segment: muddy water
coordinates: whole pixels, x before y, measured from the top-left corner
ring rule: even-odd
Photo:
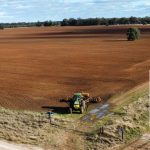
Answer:
[[[111,114],[110,109],[110,104],[108,103],[103,103],[105,104],[100,104],[98,105],[87,113],[86,115],[82,117],[82,121],[91,122],[95,121],[102,118],[102,117],[106,115]]]

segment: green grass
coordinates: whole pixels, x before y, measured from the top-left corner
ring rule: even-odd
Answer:
[[[144,133],[145,131],[148,132],[150,131],[149,122],[149,112],[147,112],[143,113],[140,117],[138,123],[139,121],[139,124],[143,127]]]
[[[126,137],[126,142],[131,142],[131,140],[136,139],[142,136],[143,133],[141,129],[139,128],[131,128],[127,130],[125,135]]]
[[[78,114],[72,113],[74,114],[55,114],[55,117],[61,119],[79,119],[80,118],[84,115],[86,114]]]
[[[147,83],[143,85],[136,88],[125,93],[118,94],[114,96],[110,99],[110,101],[113,105],[114,102],[115,104],[112,110],[114,113],[118,111],[123,111],[119,109],[123,108],[121,107],[128,105],[133,102],[137,100],[141,97],[143,97],[147,95],[148,95],[149,91],[148,89],[148,85]],[[123,113],[121,112],[120,112],[121,114]]]
[[[117,94],[112,97],[111,97],[110,101],[111,103],[115,103],[115,109],[116,107],[116,106],[121,107],[125,105],[127,105],[131,103],[132,102],[136,101],[139,97],[144,97],[142,96],[148,95],[148,84],[146,83],[141,86],[139,86],[127,92],[123,93],[123,92],[119,94]]]
[[[126,114],[123,109],[124,108],[117,108],[113,110],[113,113],[116,115],[121,116],[125,116]]]

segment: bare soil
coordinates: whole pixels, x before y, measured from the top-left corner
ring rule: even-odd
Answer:
[[[126,31],[129,26],[115,26],[111,27],[99,26],[91,26],[89,27],[50,27],[46,28],[42,27],[38,28],[26,28],[6,29],[0,31],[0,106],[8,108],[19,109],[41,110],[41,107],[46,106],[52,106],[57,107],[64,106],[64,104],[59,102],[60,98],[72,95],[74,92],[81,91],[89,92],[93,96],[101,96],[106,100],[111,96],[119,92],[126,91],[144,82],[148,81],[148,71],[150,67],[150,26],[139,26],[142,33],[140,41],[128,42],[126,39]]]
[[[0,141],[0,149],[3,150],[44,150],[42,148],[34,147],[33,146],[21,145],[17,144],[19,145],[16,144],[4,141]]]

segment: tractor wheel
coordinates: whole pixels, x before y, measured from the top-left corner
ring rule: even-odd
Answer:
[[[103,100],[99,97],[97,97],[96,100],[97,103],[99,103]]]
[[[84,108],[85,107],[81,106],[80,111],[81,114],[83,114],[84,110]]]
[[[70,114],[72,114],[72,108],[71,107],[69,108]]]
[[[84,109],[86,108],[86,104],[85,101],[82,101],[83,110]]]

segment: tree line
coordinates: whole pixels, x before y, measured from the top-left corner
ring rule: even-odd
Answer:
[[[38,21],[36,22],[25,22],[11,23],[0,23],[0,29],[9,28],[24,27],[33,27],[38,26],[36,27],[47,26],[56,26],[61,25],[61,22],[59,21],[46,21],[42,22]]]
[[[118,18],[90,18],[84,19],[80,18],[76,19],[72,18],[68,19],[64,19],[61,21],[46,21],[40,22],[42,21],[32,22],[28,22],[10,23],[0,23],[0,29],[7,28],[24,27],[31,27],[35,26],[39,27],[44,26],[82,26],[99,25],[107,25],[105,26],[112,25],[116,25],[133,24],[144,24],[142,25],[150,24],[150,17],[146,16],[148,17],[134,17],[124,18],[126,17]]]
[[[146,24],[150,24],[150,17],[142,17],[144,18],[137,17],[133,17],[127,18],[123,17],[121,18],[92,18],[82,19],[80,18],[76,19],[72,18],[68,19],[63,19],[63,21],[61,23],[62,26],[81,26],[96,25],[116,25],[131,24],[141,24],[145,25]]]

